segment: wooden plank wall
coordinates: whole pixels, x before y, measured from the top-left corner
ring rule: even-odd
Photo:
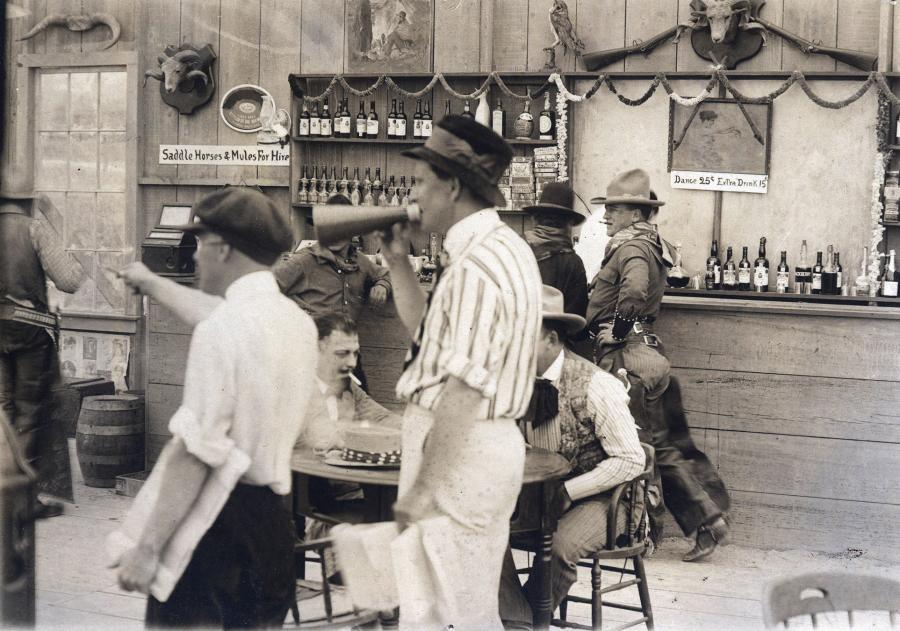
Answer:
[[[900,558],[900,539],[895,524],[900,512],[897,472],[900,455],[900,320],[749,313],[745,311],[706,311],[667,305],[657,326],[682,389],[689,422],[698,443],[717,467],[732,495],[735,541],[765,548],[809,548],[829,551],[860,550],[866,555],[897,562]]]

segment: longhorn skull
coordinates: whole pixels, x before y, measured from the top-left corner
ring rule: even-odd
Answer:
[[[209,78],[204,70],[199,69],[204,62],[199,54],[192,50],[181,50],[170,57],[163,53],[157,57],[160,68],[146,71],[144,76],[158,80],[164,81],[165,90],[169,93],[174,93],[182,83],[195,79],[203,80],[204,85],[208,85]]]
[[[18,41],[30,39],[50,26],[64,26],[72,31],[79,32],[88,30],[99,24],[105,24],[111,30],[111,38],[102,49],[107,49],[114,45],[120,38],[121,28],[116,18],[109,13],[97,13],[89,15],[67,15],[58,13],[49,15],[39,22],[23,36]]]
[[[698,30],[709,28],[712,42],[718,44],[732,40],[738,30],[759,29],[765,39],[765,29],[759,24],[751,22],[750,18],[757,17],[760,9],[765,2],[758,0],[692,0],[690,4],[691,9],[691,19],[686,23],[680,24],[676,41],[684,29]]]

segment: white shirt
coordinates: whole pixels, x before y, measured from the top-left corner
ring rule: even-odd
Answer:
[[[600,269],[604,257],[606,245],[610,237],[606,233],[607,226],[603,222],[603,214],[601,210],[595,209],[580,227],[579,239],[573,248],[583,261],[589,286]]]
[[[212,468],[223,464],[233,449],[248,455],[251,463],[239,482],[259,486],[269,486],[277,495],[289,494],[291,486],[290,460],[293,446],[302,428],[309,397],[315,382],[318,352],[316,327],[311,318],[281,293],[271,271],[262,271],[243,276],[229,285],[222,303],[194,329],[188,356],[182,404],[170,420],[169,431],[183,440],[189,452]]]

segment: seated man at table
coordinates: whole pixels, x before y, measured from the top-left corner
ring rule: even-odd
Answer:
[[[543,285],[543,319],[541,335],[537,350],[537,373],[542,376],[536,381],[533,405],[523,422],[526,440],[529,445],[558,452],[574,464],[570,476],[561,486],[555,503],[562,515],[553,538],[551,568],[551,610],[555,610],[577,578],[577,561],[600,549],[606,544],[606,522],[610,490],[639,475],[645,467],[645,455],[638,438],[636,425],[628,407],[628,395],[621,381],[565,348],[567,336],[580,330],[586,324],[583,317],[563,312],[563,295],[558,289]],[[523,590],[519,582],[510,552],[504,562],[500,591],[500,616],[506,626],[516,628],[530,628],[533,620],[529,601],[535,601],[537,582],[530,577]],[[626,512],[620,511],[623,528]]]

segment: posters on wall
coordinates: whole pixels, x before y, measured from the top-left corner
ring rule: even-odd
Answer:
[[[430,72],[434,8],[434,0],[348,0],[346,4],[346,71],[352,73],[409,72]]]
[[[64,378],[83,378],[100,377],[113,380],[117,390],[127,390],[126,376],[130,351],[130,336],[87,332],[62,331],[60,335],[60,344],[59,348],[61,371]]]

